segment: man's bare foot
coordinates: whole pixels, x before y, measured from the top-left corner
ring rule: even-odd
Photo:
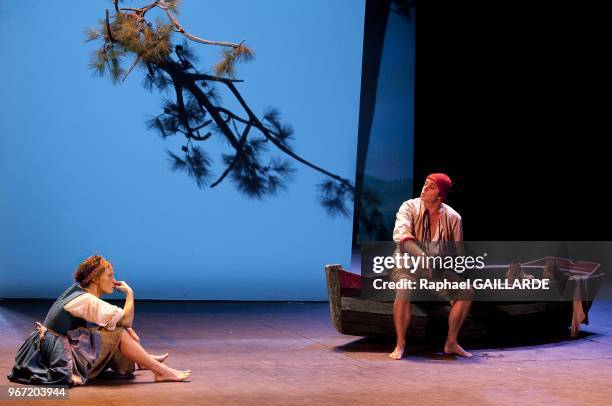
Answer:
[[[449,354],[453,354],[468,358],[473,356],[474,355],[465,350],[457,343],[449,343],[447,342],[444,347],[444,353]]]
[[[160,373],[155,375],[155,382],[174,382],[183,381],[190,376],[191,370],[182,371],[173,369],[166,366]]]
[[[396,347],[393,352],[388,355],[389,357],[390,358],[396,360],[400,360],[403,358],[405,347],[403,346],[396,346]]]
[[[168,353],[165,353],[161,355],[150,355],[152,358],[161,363],[162,363],[167,359],[169,355]],[[145,370],[148,369],[144,367],[139,364],[137,364],[138,369],[141,370]]]

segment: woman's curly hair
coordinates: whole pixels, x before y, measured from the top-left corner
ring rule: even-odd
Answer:
[[[89,257],[82,262],[77,269],[74,274],[74,278],[77,283],[83,287],[86,287],[94,279],[99,276],[107,269],[112,267],[111,263],[101,256],[99,255],[94,255]]]

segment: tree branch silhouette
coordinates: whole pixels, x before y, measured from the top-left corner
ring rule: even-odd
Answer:
[[[88,41],[101,39],[102,45],[93,55],[90,65],[99,76],[108,75],[114,83],[124,80],[136,65],[146,72],[144,87],[150,90],[156,89],[163,93],[173,88],[174,100],[164,100],[163,112],[147,122],[148,127],[156,131],[164,138],[179,134],[184,136],[186,141],[179,154],[167,150],[172,170],[185,172],[194,179],[198,187],[216,187],[229,177],[240,192],[252,198],[262,198],[284,189],[294,174],[293,162],[298,162],[324,175],[327,179],[318,185],[320,202],[330,214],[348,215],[347,202],[353,198],[354,186],[350,181],[309,161],[295,152],[289,143],[293,135],[292,127],[282,123],[277,109],[269,109],[260,119],[252,110],[235,84],[243,82],[235,78],[235,64],[252,59],[253,51],[242,42],[236,43],[206,40],[187,32],[177,19],[178,0],[156,0],[140,8],[118,8],[119,1],[114,0],[115,12],[111,19],[107,9],[99,28],[86,30]],[[224,47],[221,61],[215,65],[215,75],[199,72],[195,67],[196,57],[186,42],[175,46],[172,42],[172,35],[175,31],[195,43]],[[222,154],[223,172],[211,183],[213,161],[199,145],[213,138],[216,133],[230,147],[230,152]],[[222,105],[216,86],[224,87],[243,110],[242,115]],[[167,17],[166,21],[158,19],[155,24],[147,20],[148,14],[157,8]],[[128,70],[124,69],[124,59],[130,55],[135,58]]]

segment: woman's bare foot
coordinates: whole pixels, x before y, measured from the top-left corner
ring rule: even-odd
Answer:
[[[474,355],[465,350],[457,343],[449,343],[447,342],[444,347],[444,353],[449,354],[453,354],[468,358],[473,356]]]
[[[150,355],[152,358],[161,363],[162,363],[167,359],[169,355],[168,353],[165,353],[161,355]],[[137,364],[138,369],[141,370],[145,370],[148,369],[144,367],[139,364]]]
[[[393,352],[388,355],[389,357],[390,358],[396,360],[401,360],[404,354],[405,347],[403,346],[396,346],[396,347]]]
[[[191,370],[182,371],[173,369],[168,367],[164,367],[159,374],[155,374],[155,382],[174,382],[183,381],[190,376]]]

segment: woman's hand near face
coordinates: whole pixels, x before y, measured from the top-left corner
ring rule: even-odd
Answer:
[[[116,281],[114,284],[114,288],[121,292],[128,293],[133,293],[133,292],[130,286],[124,281]]]
[[[124,327],[131,327],[133,322],[134,316],[134,295],[132,290],[130,286],[124,281],[115,281],[114,286],[118,291],[126,293],[125,303],[123,309],[123,316],[117,325]],[[139,341],[139,339],[135,332],[128,330],[128,332],[134,340]]]

